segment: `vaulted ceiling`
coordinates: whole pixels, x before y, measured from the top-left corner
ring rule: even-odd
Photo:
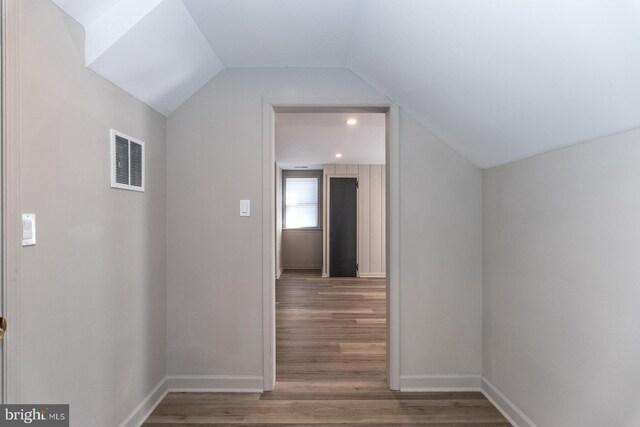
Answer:
[[[488,167],[602,136],[640,127],[640,0],[382,0],[52,0],[86,28],[86,65],[167,116],[225,67],[347,67],[397,103],[429,129],[480,167]]]

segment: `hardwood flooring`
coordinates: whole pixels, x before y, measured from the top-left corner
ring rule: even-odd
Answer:
[[[404,393],[389,391],[385,377],[386,351],[386,322],[385,281],[381,279],[321,278],[318,272],[285,271],[277,282],[276,297],[277,383],[274,391],[262,393],[169,393],[144,424],[148,427],[170,427],[235,425],[254,426],[276,425],[285,426],[302,425],[325,426],[339,425],[412,426],[509,426],[508,422],[480,392]]]
[[[323,279],[319,276],[298,275],[294,272],[286,272],[277,283],[276,292],[276,377],[278,381],[330,380],[355,381],[385,380],[386,358],[386,295],[384,279],[367,279],[341,278]]]

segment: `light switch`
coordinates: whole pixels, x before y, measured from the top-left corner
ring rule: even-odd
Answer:
[[[240,216],[250,216],[250,200],[240,200]]]
[[[36,244],[36,214],[22,214],[22,246],[31,246]]]

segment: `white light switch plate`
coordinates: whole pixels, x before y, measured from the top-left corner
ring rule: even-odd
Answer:
[[[22,214],[22,246],[32,246],[36,244],[36,214]]]
[[[250,216],[250,200],[240,200],[240,216]]]

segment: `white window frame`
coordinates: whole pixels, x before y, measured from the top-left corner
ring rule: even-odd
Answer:
[[[110,156],[111,160],[110,170],[111,182],[111,187],[114,188],[140,192],[144,192],[145,190],[146,161],[145,150],[145,142],[136,139],[114,129],[110,129],[110,148],[111,152]],[[129,148],[129,162],[128,166],[129,170],[128,176],[130,181],[131,173],[131,142],[141,145],[141,155],[142,159],[141,170],[142,178],[140,187],[128,184],[124,184],[116,182],[116,136],[127,139],[129,142],[128,150]]]
[[[321,190],[322,177],[320,176],[293,175],[289,176],[283,174],[282,181],[283,179],[283,197],[282,204],[283,230],[312,230],[321,229],[322,225],[321,198],[322,197]],[[291,178],[295,179],[298,178],[311,178],[316,179],[316,226],[306,227],[289,227],[286,220],[287,216],[286,191],[286,180]]]

